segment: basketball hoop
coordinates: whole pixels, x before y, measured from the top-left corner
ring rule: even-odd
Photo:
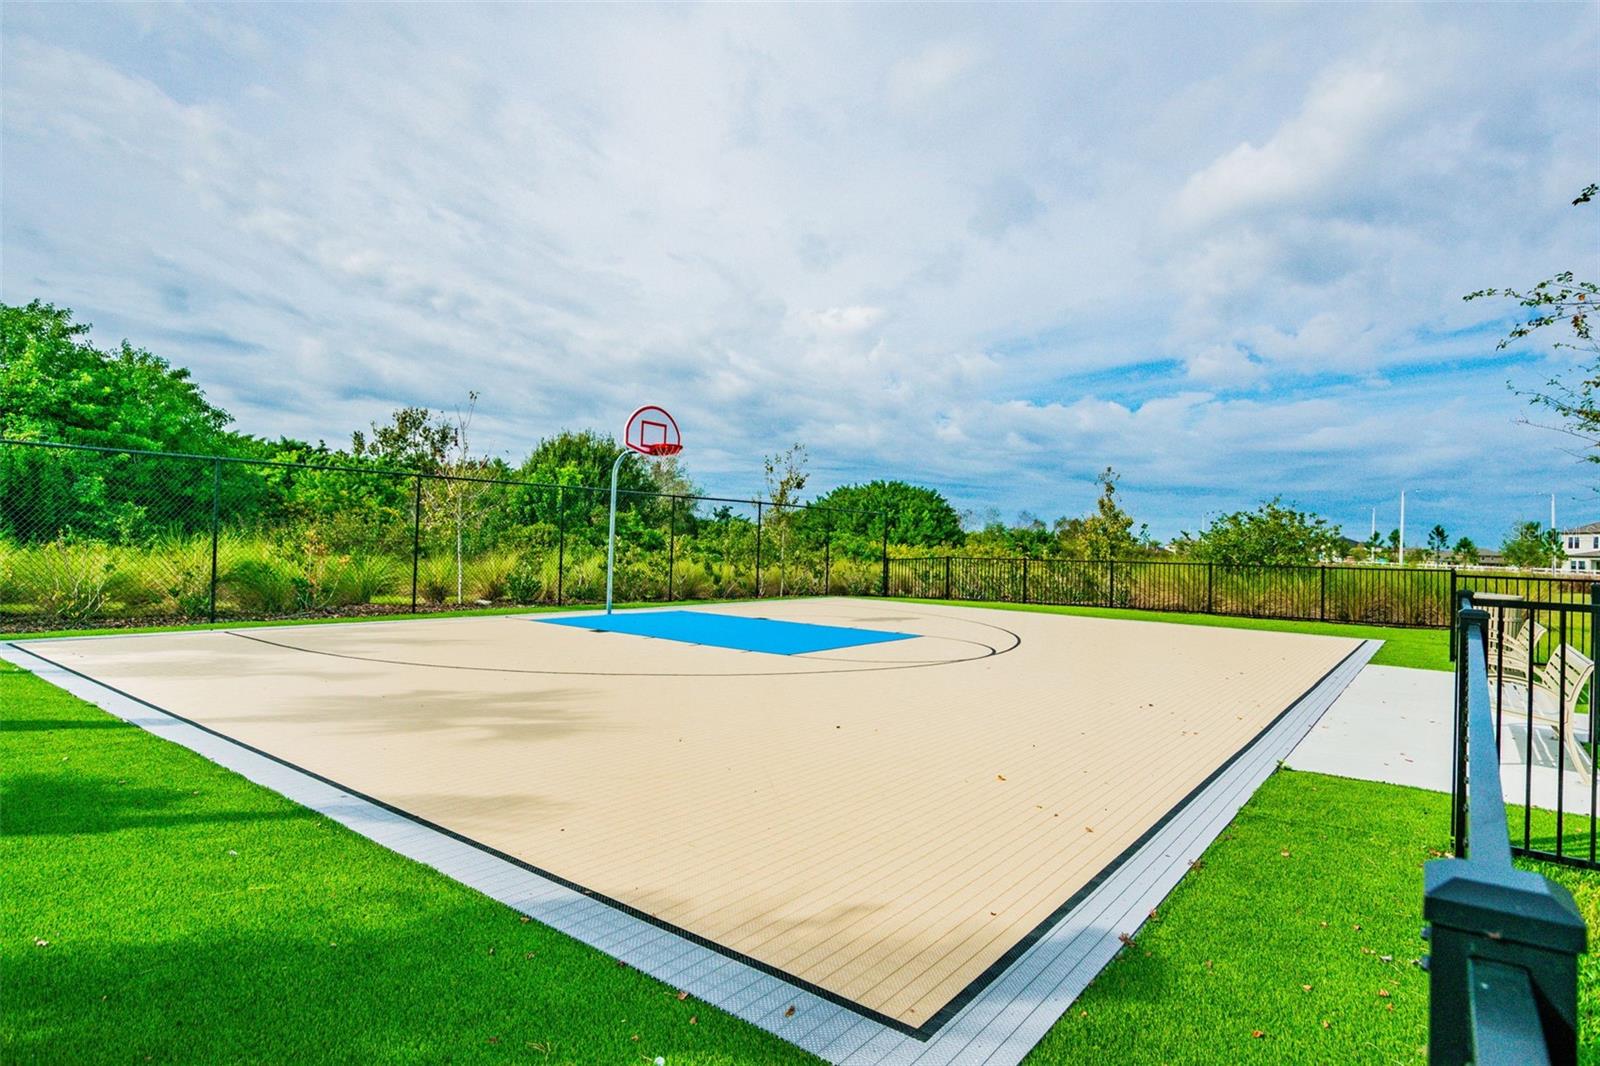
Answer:
[[[623,441],[627,450],[620,452],[614,461],[611,476],[610,512],[608,534],[606,590],[606,614],[612,614],[618,475],[622,461],[631,451],[652,458],[663,458],[678,455],[682,450],[681,436],[676,421],[665,409],[655,405],[646,405],[638,408],[630,415],[625,425]]]
[[[682,451],[681,437],[675,420],[665,409],[654,405],[646,405],[635,410],[626,423],[624,437],[626,447],[636,452],[653,458],[675,455]]]

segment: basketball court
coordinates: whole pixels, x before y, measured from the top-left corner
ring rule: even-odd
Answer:
[[[114,711],[202,752],[833,1061],[1016,1061],[1129,934],[1371,654],[1374,645],[1342,638],[833,597],[607,613],[556,613],[41,640],[7,645],[5,656]]]

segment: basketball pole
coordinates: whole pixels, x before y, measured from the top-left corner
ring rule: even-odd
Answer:
[[[607,559],[606,594],[605,612],[608,616],[613,613],[613,590],[616,516],[617,512],[618,479],[621,462],[629,453],[629,449],[625,449],[618,454],[611,469]]]

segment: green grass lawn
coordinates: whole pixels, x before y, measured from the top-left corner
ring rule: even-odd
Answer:
[[[1293,632],[1380,640],[1385,643],[1372,660],[1374,664],[1427,669],[1450,670],[1448,631],[1440,629],[1291,621],[1206,614],[1151,611],[1147,610],[905,598],[907,602],[914,602],[1119,619],[1137,621]]]
[[[777,1063],[815,1060],[775,1038],[661,984],[237,776],[0,662],[0,1058],[7,1062],[390,1061],[636,1063]],[[1426,976],[1418,967],[1422,864],[1446,841],[1446,796],[1283,770],[1268,781],[1143,931],[1037,1048],[1029,1062],[1421,1062],[1426,1026]],[[1600,874],[1541,868],[1571,887],[1591,924],[1600,918]],[[1586,957],[1581,974],[1588,1058],[1600,1058],[1592,1024],[1600,1007],[1600,970]]]

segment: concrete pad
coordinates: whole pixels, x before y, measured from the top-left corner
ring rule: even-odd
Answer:
[[[1453,752],[1454,676],[1451,672],[1367,665],[1285,761],[1293,769],[1449,792],[1451,788]],[[1587,814],[1591,809],[1590,777],[1561,757],[1552,727],[1534,724],[1531,762],[1528,755],[1528,729],[1525,719],[1519,720],[1515,690],[1508,690],[1501,730],[1501,775],[1506,802],[1554,810],[1559,803],[1567,813]],[[1587,725],[1580,724],[1575,733],[1587,745]]]

